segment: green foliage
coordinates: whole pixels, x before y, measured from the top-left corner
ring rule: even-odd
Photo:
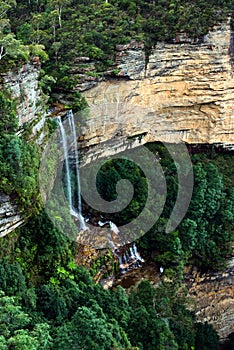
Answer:
[[[202,323],[196,323],[196,334],[195,345],[195,349],[212,350],[217,350],[219,337],[217,333],[211,325],[206,322],[204,324]]]
[[[117,160],[113,160],[105,163],[102,167],[98,173],[97,178],[97,188],[101,195],[105,200],[111,201],[117,198],[116,186],[117,182],[121,179],[126,179],[130,181],[134,188],[134,195],[131,202],[129,204],[121,213],[117,213],[113,215],[113,221],[117,223],[124,223],[128,222],[135,217],[139,215],[144,207],[147,198],[148,190],[148,184],[146,179],[142,171],[137,165],[130,161],[126,159],[121,159]],[[121,192],[122,200],[128,200],[128,190]],[[126,198],[123,196],[126,195]]]
[[[189,260],[205,268],[219,268],[223,266],[229,253],[233,227],[233,169],[229,156],[217,157],[195,156],[193,160],[195,179],[194,195],[187,215],[176,231],[166,234],[165,226],[174,204],[178,187],[175,165],[162,145],[150,146],[161,156],[168,189],[168,198],[161,218],[140,242],[143,248],[154,253],[155,260],[165,267],[163,282],[155,289],[148,281],[143,281],[127,295],[121,287],[106,291],[99,285],[95,285],[89,273],[74,263],[77,245],[59,231],[64,231],[64,223],[59,215],[55,218],[56,228],[44,212],[33,218],[17,232],[18,243],[14,238],[11,248],[1,245],[0,276],[0,306],[0,350],[82,349],[125,350],[130,349],[151,350],[211,350],[217,348],[218,337],[212,326],[195,322],[195,316],[185,308],[185,298],[178,293],[184,264]],[[132,39],[145,41],[146,55],[159,40],[172,40],[178,31],[184,31],[193,38],[199,40],[212,27],[227,17],[232,5],[230,0],[189,2],[184,0],[136,1],[132,0],[104,1],[88,0],[84,1],[58,0],[34,1],[19,0],[17,4],[12,0],[5,0],[0,2],[0,48],[1,70],[36,57],[44,64],[39,83],[42,90],[47,94],[64,92],[68,101],[65,108],[79,111],[87,107],[85,100],[74,88],[84,74],[97,80],[108,67],[114,65],[116,45],[128,43]],[[35,145],[17,136],[18,126],[15,102],[8,91],[0,90],[0,190],[10,195],[19,204],[27,215],[40,210],[38,184],[39,152]],[[126,210],[114,216],[113,221],[122,224],[130,221],[140,213],[147,198],[148,186],[145,176],[138,167],[126,160],[114,160],[104,165],[97,178],[98,189],[105,200],[116,200],[116,183],[123,178],[128,179],[135,187],[134,197]],[[49,170],[45,177],[45,182],[48,186],[56,168],[57,153],[49,161]],[[104,258],[94,262],[93,273],[112,261]],[[55,213],[60,204],[55,197],[50,207],[51,212]],[[48,122],[50,131],[54,130],[56,122]],[[76,59],[84,56],[85,65]],[[112,67],[112,74],[118,75],[118,70]]]
[[[87,103],[84,97],[78,92],[73,92],[75,93],[71,93],[66,96],[68,103],[68,105],[64,107],[68,109],[72,109],[74,113],[84,110],[86,107],[87,109]]]
[[[106,70],[110,65],[114,75],[119,73],[112,65],[115,55],[116,45],[129,43],[133,39],[144,41],[147,56],[152,48],[159,40],[173,40],[177,33],[183,31],[196,40],[201,40],[203,35],[216,24],[226,19],[233,10],[232,0],[217,1],[211,0],[190,2],[186,0],[132,1],[121,0],[115,1],[81,1],[77,2],[69,0],[64,1],[58,0],[51,0],[40,2],[19,0],[14,12],[9,12],[13,31],[16,35],[18,43],[22,42],[25,46],[36,45],[44,45],[49,58],[45,65],[46,75],[53,76],[56,80],[54,91],[67,89],[71,90],[83,72],[82,63],[78,62],[76,57],[88,57],[94,66],[91,73],[95,74]],[[71,66],[67,75],[60,66]],[[41,60],[47,59],[43,50]]]
[[[175,176],[176,171],[173,167],[173,162],[165,148],[158,144],[152,145],[148,147],[156,152],[156,156],[160,155],[161,160],[167,182],[168,194],[166,204],[161,217],[148,233],[139,240],[143,248],[156,251],[155,260],[162,265],[168,267],[182,266],[181,262],[185,263],[189,260],[203,268],[220,269],[225,265],[227,256],[231,253],[231,244],[233,237],[233,217],[234,213],[233,204],[233,181],[230,181],[229,168],[232,164],[233,160],[232,155],[224,157],[229,163],[228,171],[223,165],[223,155],[213,155],[214,160],[205,154],[192,157],[194,176],[194,186],[192,199],[186,215],[179,226],[177,231],[165,234],[165,230],[166,224],[176,199],[177,189],[177,180]]]
[[[218,160],[214,162],[204,155],[200,157],[195,156],[193,159],[194,183],[193,196],[187,213],[176,231],[168,233],[164,232],[169,217],[173,208],[177,196],[178,182],[175,166],[165,147],[158,144],[152,145],[148,147],[154,152],[157,158],[160,156],[162,166],[164,170],[168,190],[166,203],[161,217],[149,231],[139,240],[142,248],[155,251],[154,255],[156,262],[165,267],[170,268],[165,271],[165,275],[170,278],[176,274],[177,277],[181,276],[184,264],[191,260],[201,267],[215,269],[221,269],[225,264],[226,258],[231,252],[231,245],[233,234],[233,226],[232,222],[234,213],[233,204],[233,184],[229,181],[226,187],[223,179],[226,175],[221,173],[222,169],[218,169]],[[130,221],[135,217],[140,214],[147,198],[148,192],[147,182],[145,177],[138,167],[127,160],[121,159],[109,161],[105,163],[100,170],[97,176],[97,187],[102,197],[109,202],[117,199],[116,185],[120,179],[128,179],[134,187],[134,195],[132,201],[122,212],[111,215],[110,219],[120,225]],[[122,195],[128,193],[127,190],[122,192]],[[169,269],[173,266],[173,270]],[[230,155],[230,162],[232,158]]]
[[[44,323],[40,323],[34,324],[28,314],[24,312],[19,302],[15,297],[11,297],[5,296],[1,290],[0,293],[0,349],[5,350],[3,349],[23,350],[27,349],[29,350],[50,349],[50,346],[52,339],[49,332],[50,328],[48,324]]]
[[[0,349],[19,349],[40,350],[72,349],[135,350],[163,350],[167,349],[176,350],[180,349],[185,350],[193,348],[197,344],[203,344],[205,349],[216,341],[215,333],[212,328],[205,326],[200,332],[200,324],[196,325],[194,315],[184,307],[186,292],[184,296],[181,289],[178,297],[179,280],[175,278],[172,284],[164,282],[158,285],[155,290],[149,282],[144,281],[130,291],[129,296],[121,286],[111,290],[104,290],[101,285],[94,283],[88,271],[74,263],[74,257],[76,250],[76,245],[54,227],[45,213],[41,213],[18,231],[18,240],[10,259],[6,257],[1,260],[0,277],[0,287],[13,296],[0,295]]]
[[[2,90],[0,93],[0,178],[1,176],[0,190],[8,194],[15,196],[18,204],[27,212],[37,211],[40,204],[38,189],[39,150],[35,144],[30,144],[15,134],[18,127],[18,119],[16,115],[16,102],[12,100],[8,91]]]
[[[18,125],[18,120],[16,116],[16,101],[12,100],[11,95],[7,90],[1,90],[0,93],[0,136],[1,140],[6,134],[13,134],[17,131]]]
[[[34,218],[31,218],[30,222],[19,231],[23,233],[20,237],[18,244],[17,260],[21,265],[28,279],[30,279],[34,275],[36,279],[34,282],[38,279],[41,281],[48,281],[51,277],[58,278],[59,277],[59,271],[62,267],[71,272],[69,265],[72,259],[72,245],[67,237],[59,232],[59,231],[52,223],[44,212]],[[30,275],[27,274],[30,266]]]
[[[0,290],[4,291],[6,293],[10,296],[12,296],[16,295],[20,296],[24,295],[26,291],[26,287],[25,278],[22,272],[22,270],[18,262],[10,263],[5,259],[0,259]]]
[[[38,184],[39,154],[37,146],[28,143],[17,136],[5,135],[0,144],[0,172],[2,181],[0,185],[0,190],[9,194],[17,193],[17,201],[20,205],[26,211],[36,210],[39,203]]]

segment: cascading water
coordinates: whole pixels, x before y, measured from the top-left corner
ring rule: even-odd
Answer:
[[[77,191],[78,199],[77,197],[78,202],[77,203],[78,213],[82,214],[81,192],[80,189],[80,182],[79,163],[79,157],[77,143],[76,126],[75,128],[74,116],[72,110],[68,110],[70,111],[67,113],[69,121],[70,128],[72,133],[73,143],[74,141],[75,159],[76,174],[77,184]]]
[[[77,137],[73,113],[71,109],[67,114],[69,126],[69,130],[67,133],[64,127],[61,117],[58,117],[58,121],[59,125],[65,162],[66,177],[67,189],[67,193],[68,199],[71,215],[75,216],[79,221],[81,231],[82,230],[87,229],[84,218],[82,215],[81,194],[80,184],[79,163],[79,157],[77,143]],[[113,252],[118,255],[120,272],[123,274],[131,269],[140,267],[144,259],[141,258],[137,250],[137,247],[135,243],[131,246],[124,253],[120,255],[117,251],[115,246],[113,242]],[[77,200],[73,200],[72,195],[71,177],[71,173],[69,163],[69,147],[68,147],[71,143],[74,145],[75,161],[76,178],[77,186]],[[118,235],[119,231],[118,227],[111,221],[104,221],[106,222],[99,221],[97,225],[102,226],[109,224],[111,231]],[[75,206],[75,202],[77,205],[77,211]]]
[[[84,218],[82,215],[81,194],[80,187],[79,162],[78,150],[77,143],[77,138],[74,117],[72,110],[70,110],[67,114],[68,119],[69,123],[70,133],[66,133],[61,117],[58,117],[58,121],[59,125],[63,148],[64,157],[65,161],[66,174],[67,186],[67,192],[69,205],[71,214],[76,217],[79,221],[80,229],[83,230],[87,228],[85,224]],[[72,195],[71,176],[70,168],[69,163],[69,152],[68,143],[71,135],[72,143],[74,144],[75,156],[76,179],[77,181],[77,196],[78,194],[77,203],[77,211],[73,205]]]
[[[137,247],[135,243],[133,243],[133,245],[121,255],[119,255],[119,266],[121,274],[123,274],[132,269],[141,267],[141,266],[144,261],[144,260],[139,254],[137,250]]]
[[[72,212],[72,197],[71,180],[70,169],[69,165],[68,150],[68,145],[66,132],[62,122],[61,117],[58,117],[58,120],[60,131],[62,142],[64,156],[65,162],[66,173],[67,189],[68,200],[70,209]]]
[[[133,249],[134,255],[137,260],[141,262],[144,262],[144,260],[139,254],[137,250],[137,247],[135,243],[133,245]]]
[[[80,222],[80,229],[82,230],[87,229],[84,218],[82,214],[82,209],[81,192],[80,181],[79,162],[79,156],[77,144],[77,137],[75,124],[74,120],[74,116],[72,110],[69,110],[67,114],[69,120],[69,124],[72,136],[72,140],[74,145],[75,157],[76,178],[77,182],[77,205],[78,213],[73,209],[73,215],[78,214],[79,224]]]

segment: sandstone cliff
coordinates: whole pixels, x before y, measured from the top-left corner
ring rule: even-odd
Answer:
[[[212,324],[219,334],[221,343],[222,342],[227,339],[228,335],[234,332],[234,259],[230,260],[227,268],[221,272],[211,272],[203,274],[197,271],[196,267],[186,266],[184,273],[184,282],[188,289],[187,302],[187,307],[191,310],[195,311],[197,321],[206,322]],[[141,268],[127,272],[116,280],[106,281],[106,288],[113,285],[120,285],[127,289],[145,279],[149,280],[155,288],[165,277],[160,275],[159,268],[153,261],[148,261]]]
[[[234,333],[234,258],[229,263],[228,267],[224,272],[205,274],[201,274],[193,268],[191,271],[187,271],[186,278],[189,289],[189,297],[193,299],[195,304],[194,308],[195,308],[197,319],[203,322],[207,321],[207,322],[211,323],[218,332],[221,341],[225,340],[229,334]]]
[[[117,153],[127,148],[130,142],[132,147],[151,141],[198,143],[223,145],[227,149],[234,149],[234,79],[233,74],[234,36],[229,26],[224,24],[216,28],[205,37],[203,42],[197,43],[192,42],[183,37],[178,39],[179,43],[158,43],[153,50],[147,62],[142,45],[133,42],[129,45],[118,47],[116,60],[119,71],[115,79],[110,76],[96,84],[92,80],[92,88],[89,90],[89,84],[81,87],[90,107],[90,112],[83,116],[84,123],[80,138],[80,146],[85,148],[86,161],[92,157]],[[215,274],[202,275],[194,272],[187,277],[189,289],[189,294],[195,301],[195,308],[198,320],[211,322],[223,340],[234,331],[233,324],[234,307],[233,270],[233,260],[226,271]],[[130,279],[134,278],[131,274]]]
[[[119,71],[117,79],[109,78],[100,82],[93,88],[83,93],[89,104],[91,110],[85,117],[86,121],[82,131],[82,143],[81,147],[94,145],[109,140],[116,140],[117,145],[121,139],[125,140],[130,137],[142,135],[141,143],[153,141],[200,143],[221,144],[230,149],[234,149],[234,84],[232,64],[232,47],[233,35],[228,24],[222,24],[207,35],[202,43],[183,42],[170,44],[160,43],[153,49],[148,62],[146,61],[142,45],[126,45],[118,48],[116,61],[117,61]]]
[[[185,41],[173,44],[159,43],[153,50],[147,62],[143,48],[141,44],[132,43],[124,47],[118,47],[116,60],[119,71],[117,78],[109,77],[98,84],[92,76],[89,82],[77,86],[77,90],[82,91],[90,106],[90,113],[85,113],[80,133],[80,144],[82,148],[89,147],[88,157],[93,155],[92,145],[96,147],[97,152],[110,152],[116,153],[128,146],[128,139],[134,145],[151,141],[223,144],[227,148],[234,149],[234,112],[233,108],[234,96],[233,63],[233,36],[228,25],[222,25],[209,34],[202,43],[194,43]],[[223,339],[233,331],[233,275],[232,270],[212,277],[196,275],[190,278],[190,294],[196,296],[197,306],[197,314],[200,319],[212,322]],[[19,100],[18,114],[21,126],[27,122],[31,123],[34,134],[41,143],[43,136],[42,127],[44,123],[43,103],[37,80],[39,72],[38,67],[33,65],[26,65],[16,73],[10,73],[2,76],[3,83],[11,89],[13,96]],[[13,230],[22,223],[24,219],[16,206],[12,205],[8,196],[0,193],[0,238]]]
[[[42,94],[38,86],[38,79],[40,68],[37,64],[25,64],[22,68],[17,71],[13,71],[0,75],[1,81],[0,86],[10,90],[14,99],[18,102],[17,107],[17,113],[19,121],[19,133],[23,132],[23,127],[27,125],[27,127],[30,131],[30,137],[34,137],[38,143],[42,142],[44,136],[44,131],[43,127],[45,122],[45,98]],[[6,235],[24,222],[24,215],[20,212],[18,207],[12,203],[10,197],[0,192],[0,238]]]

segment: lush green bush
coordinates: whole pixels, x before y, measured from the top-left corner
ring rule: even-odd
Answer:
[[[39,148],[34,143],[26,142],[23,138],[16,135],[16,132],[18,128],[18,119],[16,115],[16,101],[13,101],[8,91],[2,90],[0,93],[0,175],[1,179],[0,186],[0,191],[4,192],[12,196],[21,207],[27,212],[37,211],[40,206],[40,202],[38,190]]]
[[[226,258],[231,252],[233,212],[233,190],[231,182],[226,180],[225,168],[219,167],[219,160],[223,165],[223,156],[218,155],[211,159],[206,154],[193,156],[194,186],[192,199],[185,217],[176,230],[170,233],[165,232],[166,225],[172,211],[177,196],[178,182],[175,165],[165,147],[157,143],[147,146],[160,157],[167,184],[167,198],[162,215],[155,224],[140,240],[141,247],[156,252],[156,261],[165,267],[176,266],[182,268],[181,262],[186,263],[191,260],[201,268],[221,269],[225,264]],[[97,187],[102,197],[109,202],[117,198],[116,185],[120,179],[128,179],[134,187],[134,196],[128,207],[121,212],[109,216],[118,226],[129,222],[139,215],[144,207],[148,193],[147,180],[141,170],[134,164],[127,160],[121,159],[106,162],[99,171],[97,178]],[[233,160],[230,154],[229,163],[231,167]]]
[[[213,349],[218,340],[217,335],[211,326],[196,324],[194,314],[185,309],[186,294],[178,293],[179,282],[176,278],[173,283],[160,283],[156,289],[149,282],[143,281],[137,287],[133,287],[128,295],[120,285],[114,289],[104,290],[100,284],[95,284],[87,270],[74,264],[74,258],[76,251],[76,245],[58,231],[49,220],[47,214],[43,213],[18,230],[18,239],[13,250],[8,250],[11,254],[0,261],[0,288],[4,289],[5,293],[0,292],[0,349],[20,349],[39,350],[76,349],[79,344],[83,349],[124,350],[145,350],[152,349],[156,350],[179,349],[185,350],[194,348],[195,350],[205,349]]]
[[[9,12],[12,28],[18,38],[26,45],[36,47],[44,46],[49,56],[49,60],[45,63],[44,67],[47,76],[52,76],[56,79],[55,90],[71,90],[78,81],[84,67],[84,63],[76,61],[78,57],[88,57],[95,66],[93,73],[105,71],[114,60],[116,45],[128,43],[133,39],[144,41],[147,55],[153,46],[160,40],[173,40],[177,32],[184,31],[191,37],[199,40],[216,24],[226,19],[233,11],[233,2],[229,0],[201,0],[192,2],[187,0],[169,0],[149,1],[121,0],[99,1],[95,0],[87,1],[78,1],[66,0],[65,4],[58,0],[48,0],[43,2],[19,0],[14,12]],[[45,54],[42,54],[42,59],[46,60]],[[115,67],[112,67],[114,73],[116,73]],[[70,67],[67,71],[64,67]]]

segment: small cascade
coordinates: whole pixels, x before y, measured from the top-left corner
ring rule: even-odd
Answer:
[[[118,257],[119,261],[119,267],[122,274],[124,274],[126,271],[125,265],[126,267],[125,261],[122,255],[121,255]]]
[[[120,232],[117,226],[112,221],[106,220],[108,221],[103,221],[99,220],[97,224],[100,227],[104,227],[105,225],[109,225],[110,231],[112,231],[112,233],[108,235],[108,242],[114,254],[115,255],[119,256],[118,255],[116,252],[116,250],[119,245],[119,238],[118,236]]]
[[[139,254],[137,250],[137,247],[135,243],[133,243],[133,245],[128,248],[123,254],[118,255],[119,261],[119,267],[121,274],[123,274],[130,270],[135,269],[141,267],[144,260]]]
[[[98,226],[102,227],[106,225],[107,224],[109,224],[110,228],[110,230],[114,232],[114,233],[118,235],[120,231],[119,230],[117,226],[111,221],[105,221],[103,222],[99,220],[98,222]]]
[[[139,254],[137,250],[137,247],[135,241],[133,245],[133,250],[135,257],[138,261],[144,262],[144,260]]]
[[[118,235],[120,231],[119,230],[117,226],[111,221],[109,221],[110,228],[114,233]]]
[[[58,120],[60,131],[63,147],[63,151],[64,155],[66,172],[67,188],[67,193],[70,210],[71,215],[78,219],[80,228],[81,231],[87,229],[84,218],[82,215],[82,208],[81,197],[80,184],[79,163],[79,159],[77,143],[77,138],[74,117],[72,110],[69,110],[67,114],[69,125],[70,132],[71,133],[67,134],[62,121],[61,117],[58,117]],[[71,175],[69,163],[69,154],[68,143],[71,138],[73,145],[74,143],[75,157],[76,178],[77,182],[77,192],[78,196],[77,201],[73,200],[72,196]],[[77,202],[77,210],[73,203]]]
[[[109,221],[101,222],[103,221],[98,221],[98,226],[102,227],[107,224],[109,224]]]

